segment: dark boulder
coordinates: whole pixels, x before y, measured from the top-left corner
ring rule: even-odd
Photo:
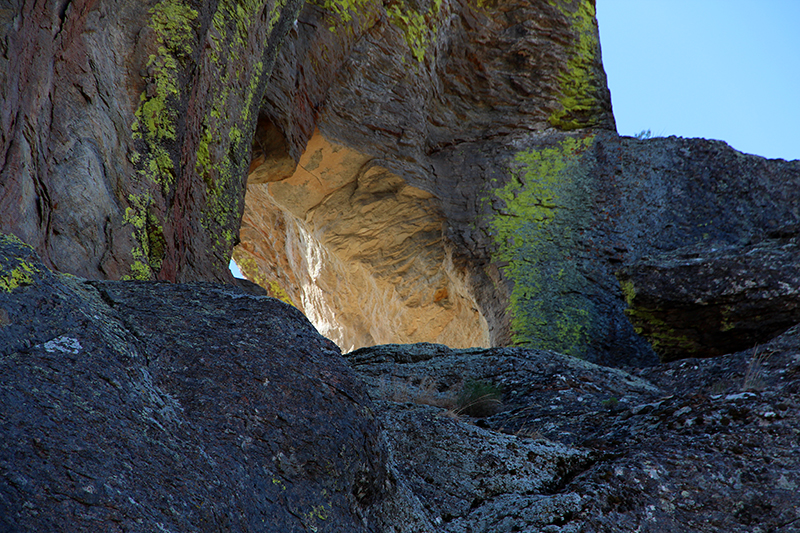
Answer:
[[[413,501],[397,500],[396,479],[387,469],[386,452],[370,400],[331,342],[321,337],[297,310],[272,298],[251,296],[228,286],[199,283],[183,285],[149,282],[93,282],[49,272],[22,242],[2,235],[0,247],[0,531],[314,531],[381,531],[387,521],[415,523]]]
[[[626,312],[640,333],[649,338],[663,361],[692,357],[710,357],[747,349],[767,341],[800,322],[800,248],[795,236],[789,238],[765,240],[749,246],[694,246],[644,258],[619,271],[618,276],[629,306]]]
[[[410,486],[427,508],[441,515],[441,531],[490,533],[520,531],[573,532],[707,532],[798,531],[800,522],[800,458],[796,452],[800,406],[800,327],[795,327],[757,349],[712,358],[684,360],[627,372],[600,366],[552,352],[508,348],[457,350],[435,345],[383,346],[356,351],[347,359],[364,377],[390,439],[390,448]],[[480,419],[463,415],[453,390],[466,380],[490,382],[502,390],[500,411]],[[531,476],[525,469],[541,464],[544,456],[556,461],[557,475],[548,474],[554,463],[546,462]],[[530,479],[530,486],[522,487],[519,476]],[[456,430],[462,435],[458,441],[451,440]]]

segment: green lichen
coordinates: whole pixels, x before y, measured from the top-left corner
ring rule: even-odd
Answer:
[[[640,307],[633,307],[625,310],[625,313],[633,324],[635,332],[646,337],[650,342],[654,351],[660,355],[680,353],[689,356],[699,351],[699,346],[693,341],[684,335],[682,335],[672,328],[662,319],[658,318],[658,309],[651,309]]]
[[[280,300],[292,306],[296,307],[290,296],[281,286],[278,282],[267,277],[259,268],[255,260],[251,257],[235,249],[234,251],[233,258],[243,274],[250,280],[257,284],[266,290],[269,296]]]
[[[10,292],[22,286],[34,284],[35,280],[35,276],[41,271],[36,265],[17,256],[0,256],[0,291],[5,292]],[[21,253],[32,253],[31,247],[14,235],[8,234],[0,233],[0,246],[8,247],[12,249],[16,249]]]
[[[202,119],[194,169],[206,185],[206,199],[201,221],[203,228],[215,238],[211,244],[219,255],[227,255],[235,242],[234,228],[238,221],[238,206],[230,192],[238,190],[242,163],[242,155],[248,152],[247,137],[241,127],[249,127],[253,119],[252,112],[261,96],[265,66],[264,61],[258,61],[247,71],[248,62],[238,60],[239,55],[251,54],[252,44],[249,40],[252,25],[257,23],[263,9],[263,3],[255,0],[242,1],[223,0],[212,18],[211,47],[208,53],[212,65],[219,70],[220,81],[212,98],[211,112]],[[277,22],[287,1],[279,0],[271,12],[265,14],[269,19],[269,32]],[[233,92],[243,87],[246,91]],[[239,113],[230,113],[235,108]]]
[[[163,233],[163,228],[152,207],[153,199],[148,195],[139,195],[131,194],[128,198],[130,206],[126,210],[123,216],[123,221],[133,227],[133,231],[137,244],[131,253],[134,262],[130,265],[131,273],[123,276],[122,280],[145,280],[152,279],[154,272],[161,268],[166,249],[166,245]]]
[[[585,353],[591,326],[592,303],[583,295],[586,284],[574,256],[576,233],[588,225],[588,174],[580,156],[593,143],[593,137],[582,139],[568,138],[554,148],[522,151],[516,157],[517,169],[513,172],[509,183],[493,191],[494,198],[502,200],[505,207],[493,213],[486,222],[489,233],[496,245],[492,260],[501,265],[505,276],[514,284],[509,301],[513,344],[558,351],[580,357]],[[493,203],[493,197],[487,197],[486,202]]]
[[[174,184],[176,173],[175,164],[166,144],[176,140],[178,117],[176,110],[181,97],[179,74],[180,67],[193,52],[193,23],[199,13],[179,0],[164,0],[149,10],[150,18],[148,25],[154,31],[157,48],[156,53],[149,56],[146,65],[148,85],[140,96],[140,103],[131,126],[132,137],[137,143],[138,149],[131,155],[131,161],[138,167],[143,189],[167,195]],[[165,251],[162,222],[153,208],[154,201],[151,193],[145,191],[128,195],[129,204],[123,217],[124,222],[131,225],[136,245],[131,251],[132,261],[130,273],[123,276],[125,280],[138,279],[143,280],[150,279],[161,266]]]
[[[317,533],[320,528],[319,522],[327,520],[329,517],[329,512],[332,507],[330,503],[317,505],[305,512],[301,513],[301,519],[304,525],[312,532]]]
[[[597,116],[601,112],[595,95],[599,84],[594,73],[595,60],[599,52],[599,44],[596,23],[594,2],[590,0],[580,0],[577,4],[577,9],[570,8],[575,2],[562,0],[549,0],[549,4],[555,7],[572,21],[571,28],[577,35],[577,39],[570,48],[566,69],[558,76],[561,108],[550,115],[549,122],[554,126],[566,131],[592,125]]]
[[[386,13],[390,22],[402,31],[406,42],[412,55],[419,63],[423,62],[434,32],[432,31],[434,18],[441,13],[442,0],[434,0],[428,12],[420,12],[408,3],[396,0],[386,7]],[[346,27],[347,33],[352,31],[348,24],[359,14],[367,13],[373,3],[369,0],[312,0],[313,3],[330,13],[327,19],[329,31],[336,32],[341,27]]]
[[[634,285],[631,280],[621,280],[620,283],[620,287],[624,298],[628,306],[632,306],[636,295],[636,290]]]
[[[356,15],[360,13],[369,2],[371,0],[312,0],[313,3],[327,11],[332,15],[329,20],[330,26],[327,28],[332,32],[336,31],[336,27],[337,23],[341,23],[346,24],[352,21]]]
[[[430,13],[420,13],[407,4],[395,4],[387,8],[387,14],[391,22],[403,32],[407,44],[413,56],[419,63],[423,62],[427,50],[430,42],[430,36],[429,19],[435,14],[439,13],[441,2],[434,4]]]
[[[34,284],[34,277],[38,270],[35,266],[23,261],[16,261],[16,265],[12,267],[6,264],[0,265],[0,291],[10,292],[21,286]]]

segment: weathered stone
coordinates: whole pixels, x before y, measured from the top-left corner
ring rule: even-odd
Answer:
[[[270,298],[249,296],[227,285],[94,282],[48,272],[26,245],[4,236],[0,240],[0,406],[0,529],[6,531],[303,531],[318,529],[344,532],[385,530],[387,523],[408,523],[424,530],[427,519],[408,492],[397,491],[396,476],[387,470],[386,452],[372,408],[362,386],[344,364],[336,346],[320,336],[296,309]]]
[[[663,361],[692,357],[710,357],[743,350],[765,342],[800,322],[800,251],[796,237],[785,239],[771,239],[747,246],[730,245],[718,247],[694,246],[642,259],[621,270],[618,276],[630,307],[627,314],[644,335],[649,338]]]
[[[800,427],[797,393],[800,388],[800,327],[795,327],[757,349],[708,359],[691,359],[628,372],[602,367],[555,353],[520,349],[452,350],[440,345],[382,346],[357,350],[347,360],[364,377],[391,440],[390,453],[424,504],[442,517],[442,530],[457,532],[533,531],[596,532],[659,531],[738,532],[779,530],[796,531],[799,518],[800,459],[795,452]],[[502,407],[499,413],[479,419],[464,416],[454,407],[434,407],[444,403],[435,393],[452,396],[452,385],[467,378],[503,384]],[[576,452],[587,460],[571,463],[557,483],[520,492],[514,482],[515,463],[533,449],[533,461],[540,460],[542,449]],[[470,422],[478,426],[463,434],[484,436],[481,442],[462,447],[440,433]],[[500,441],[495,431],[509,435],[505,450],[479,454]],[[477,474],[471,468],[479,462],[487,469]],[[466,495],[477,495],[465,509]]]
[[[376,166],[386,170],[387,185],[402,180],[402,190],[417,189],[431,195],[417,200],[419,230],[403,228],[414,235],[415,249],[427,249],[410,271],[404,261],[386,260],[395,233],[384,231],[345,263],[358,265],[324,276],[338,283],[314,284],[303,266],[287,275],[272,265],[300,264],[288,257],[298,240],[258,222],[276,218],[265,213],[282,209],[283,226],[303,227],[297,234],[313,235],[316,257],[335,257],[326,244],[350,237],[340,218],[371,224],[341,199],[348,189],[339,187],[340,174],[313,181],[300,167],[292,177],[270,181],[267,170],[254,170],[254,180],[270,182],[257,193],[250,190],[240,256],[268,246],[276,255],[252,254],[259,275],[288,293],[313,288],[314,298],[292,298],[323,331],[346,349],[381,342],[429,341],[461,346],[476,344],[475,331],[483,331],[484,345],[515,345],[559,351],[606,364],[652,365],[658,360],[649,343],[637,335],[624,313],[626,305],[613,272],[645,255],[703,243],[716,246],[761,239],[778,226],[799,221],[800,164],[744,155],[719,142],[701,140],[620,138],[615,134],[606,89],[588,90],[605,84],[596,42],[592,2],[581,2],[567,9],[544,3],[474,5],[445,1],[439,6],[402,7],[423,14],[428,22],[420,40],[406,40],[412,34],[381,7],[369,3],[351,18],[308,4],[279,57],[261,110],[284,147],[278,152],[325,169],[336,168],[341,152],[358,154],[363,173]],[[565,72],[576,72],[572,54],[584,45],[595,51],[586,57],[588,112],[563,121],[554,118],[564,97]],[[453,314],[450,306],[420,310],[404,287],[430,277],[428,294],[451,295],[456,285],[465,310],[474,307],[477,312]],[[436,331],[396,325],[399,317],[424,324],[451,321],[463,335],[431,336]],[[386,287],[362,282],[371,275],[390,280],[403,304],[382,309],[362,300],[388,300]],[[429,220],[440,220],[443,237],[434,241],[424,237]],[[339,147],[337,155],[316,147],[326,144]],[[458,282],[442,287],[443,274]],[[324,207],[341,209],[330,219]],[[558,130],[582,127],[568,135]],[[385,227],[399,224],[387,216]]]
[[[34,246],[49,267],[89,278],[191,280],[231,280],[227,265],[236,237],[243,204],[244,180],[260,102],[278,47],[297,16],[301,0],[248,2],[246,8],[230,0],[194,2],[175,0],[120,2],[85,0],[43,3],[15,0],[0,11],[0,162],[0,231],[12,233]]]
[[[392,341],[407,342],[430,340],[460,347],[489,345],[488,332],[461,269],[455,267],[443,236],[444,220],[431,194],[408,185],[404,180],[372,162],[368,156],[327,141],[319,134],[312,137],[292,177],[281,181],[249,184],[241,231],[242,243],[233,254],[244,274],[303,311],[322,333],[346,350]]]

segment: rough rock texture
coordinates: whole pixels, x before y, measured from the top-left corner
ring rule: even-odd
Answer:
[[[652,364],[658,359],[648,342],[636,333],[623,312],[626,304],[613,272],[647,255],[697,244],[716,246],[761,240],[778,227],[800,222],[800,163],[745,156],[720,142],[671,138],[641,141],[616,136],[601,62],[593,2],[477,3],[445,2],[389,7],[363,1],[356,10],[344,2],[326,10],[308,3],[279,56],[263,104],[257,145],[264,147],[252,164],[242,242],[235,256],[251,265],[247,275],[286,292],[324,332],[346,349],[376,342],[437,341],[460,347],[475,344],[477,330],[488,345],[514,345],[553,350],[608,364]],[[413,216],[375,199],[368,204],[383,219],[372,239],[352,239],[349,219],[373,233],[374,223],[352,200],[360,179],[378,174],[387,183],[381,194],[416,193]],[[355,252],[342,254],[348,268],[320,269],[290,257],[302,248],[334,264],[343,238]],[[346,172],[332,172],[344,153],[354,161]],[[453,324],[447,329],[407,327],[416,318],[423,324]],[[397,233],[384,228],[402,227],[403,247],[396,248]],[[372,300],[396,300],[398,305],[374,306]],[[447,305],[433,306],[445,289]]]
[[[235,241],[243,206],[244,180],[258,107],[280,43],[291,26],[302,2],[207,0],[196,2],[177,0],[115,2],[108,0],[71,0],[60,2],[9,1],[0,6],[0,208],[0,231],[12,233],[34,246],[49,267],[89,278],[191,280],[230,280],[227,264]]]
[[[226,285],[91,281],[49,272],[20,240],[4,236],[0,243],[0,528],[4,531],[224,531],[549,532],[687,531],[710,532],[800,531],[800,458],[795,451],[800,428],[800,325],[754,350],[707,359],[690,359],[627,372],[549,351],[508,348],[455,350],[434,344],[376,346],[351,352],[346,365],[335,345],[317,334],[300,312],[272,298],[250,296]],[[501,401],[478,417],[467,415],[483,393]]]
[[[575,6],[554,6],[547,2],[514,2],[501,5],[454,1],[385,6],[377,2],[339,3],[325,9],[309,2],[280,55],[265,98],[248,192],[241,245],[234,257],[252,266],[244,271],[265,286],[280,286],[322,330],[345,349],[383,342],[437,341],[456,346],[485,346],[497,341],[491,322],[502,321],[476,303],[474,284],[468,280],[472,255],[455,257],[447,233],[453,225],[473,226],[475,212],[457,214],[442,205],[441,190],[451,194],[479,182],[483,176],[465,175],[463,184],[437,180],[430,154],[455,144],[522,131],[595,126],[613,128],[609,97],[601,64],[593,2],[580,2]],[[289,257],[298,247],[265,244],[298,241],[286,232],[296,226],[316,240],[326,265],[343,260],[346,270],[328,266],[328,272],[276,269],[274,265],[299,262]],[[276,227],[259,223],[274,219],[282,207],[297,218]],[[336,169],[342,152],[358,163],[342,172]],[[350,223],[365,227],[370,239],[353,238]],[[300,161],[295,173],[289,177],[288,157]],[[379,188],[362,185],[378,179],[387,182]],[[319,145],[335,145],[336,151],[319,151]],[[353,202],[352,188],[363,194]],[[272,157],[261,147],[274,147]]]
[[[251,183],[247,189],[247,203],[241,226],[242,243],[233,254],[244,274],[303,311],[323,334],[345,350],[389,342],[411,342],[425,338],[457,347],[489,346],[488,330],[462,272],[455,268],[443,237],[445,220],[431,194],[411,186],[384,168],[370,164],[368,156],[325,141],[319,134],[311,139],[294,175],[285,180],[266,184]]]
[[[800,383],[800,326],[755,350],[709,359],[691,359],[629,372],[599,366],[553,352],[509,348],[454,350],[438,345],[382,346],[357,350],[348,356],[351,365],[364,376],[371,395],[378,400],[379,416],[396,442],[392,452],[425,507],[441,518],[441,531],[480,532],[542,531],[553,532],[689,531],[704,532],[800,531],[800,461],[796,449],[800,426],[797,414]],[[452,395],[453,384],[477,379],[503,387],[501,411],[484,418],[457,417],[459,408],[426,407],[417,404],[442,405],[442,396]],[[549,484],[534,474],[525,488],[517,476],[532,462],[557,449],[563,458],[560,482]],[[461,437],[471,445],[461,447],[445,432],[451,427],[472,422],[475,426]]]
[[[27,247],[3,235],[0,248],[0,531],[383,531],[389,522],[423,528],[427,519],[389,470],[385,446],[362,385],[345,365],[336,346],[320,336],[297,310],[271,298],[250,296],[224,285],[94,282],[48,272]]]
[[[655,349],[664,361],[688,357],[710,357],[746,349],[765,342],[800,322],[800,257],[795,228],[787,228],[775,233],[788,235],[782,239],[769,239],[750,246],[695,246],[641,259],[617,273],[630,308],[627,313],[640,332],[652,340]]]

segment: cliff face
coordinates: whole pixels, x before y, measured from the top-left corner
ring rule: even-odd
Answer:
[[[671,139],[634,140],[617,138],[601,63],[592,3],[437,3],[398,10],[366,2],[354,11],[343,5],[331,11],[308,3],[280,54],[266,92],[249,181],[240,245],[234,254],[247,273],[278,296],[284,294],[345,350],[378,342],[434,341],[454,346],[518,345],[550,349],[609,364],[653,364],[657,355],[631,325],[615,272],[649,255],[693,245],[721,246],[760,241],[782,226],[799,220],[800,165],[743,155],[716,141]]]
[[[740,154],[721,142],[670,138],[643,141],[617,137],[602,68],[592,1],[468,2],[283,2],[74,0],[62,4],[19,1],[0,5],[0,215],[0,253],[0,531],[482,531],[791,531],[799,522],[798,405],[797,236],[800,225],[800,164]],[[241,218],[241,243],[232,252],[244,271],[270,294],[301,309],[224,284],[196,282],[224,279]],[[344,358],[335,344],[318,333],[304,315],[344,349],[392,341],[434,340],[448,344],[383,345],[357,349]]]
[[[190,280],[231,278],[226,267],[235,241],[243,202],[243,172],[247,167],[257,111],[279,45],[295,18],[300,2],[248,2],[244,5],[226,0],[123,2],[89,0],[43,3],[17,0],[0,11],[0,81],[3,93],[0,115],[0,193],[0,230],[13,233],[34,246],[49,267],[90,278]]]

